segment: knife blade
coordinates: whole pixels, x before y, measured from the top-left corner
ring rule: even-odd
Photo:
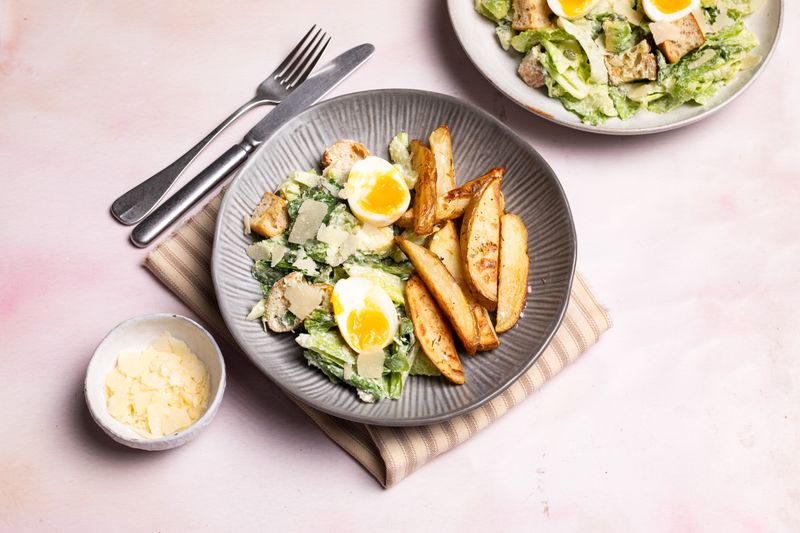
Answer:
[[[362,44],[351,49],[338,56],[299,86],[246,134],[241,142],[233,146],[139,223],[131,233],[131,242],[138,247],[145,247],[242,164],[257,147],[268,139],[290,119],[322,98],[366,61],[373,54],[375,47],[371,44]]]

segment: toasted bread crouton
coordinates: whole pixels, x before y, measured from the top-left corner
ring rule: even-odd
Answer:
[[[250,227],[251,231],[268,238],[282,234],[287,228],[289,224],[289,218],[285,200],[270,192],[266,192],[253,212],[250,219]]]
[[[292,314],[286,315],[289,310],[295,311],[287,295],[290,288],[301,285],[313,295],[315,290],[319,303],[318,307],[330,310],[330,297],[332,286],[324,284],[311,284],[305,281],[303,274],[299,272],[292,272],[279,280],[271,287],[268,293],[265,305],[264,320],[269,329],[276,332],[285,332],[293,330],[299,327],[305,317],[299,317]],[[290,322],[285,319],[291,317]]]
[[[669,63],[675,64],[683,57],[690,52],[696,49],[705,42],[705,37],[701,28],[693,14],[692,13],[672,23],[678,30],[680,37],[677,39],[668,39],[658,43],[658,47],[664,55]]]
[[[513,0],[513,14],[512,29],[519,31],[539,29],[552,26],[549,17],[551,12],[547,4],[547,0]]]
[[[350,140],[339,140],[324,151],[321,162],[325,175],[340,181],[345,179],[356,162],[370,155],[369,150],[362,144],[356,141]]]
[[[657,75],[657,61],[647,40],[643,40],[623,53],[607,56],[604,59],[608,71],[610,83],[616,86],[625,83],[640,80],[655,80]]]
[[[537,56],[533,51],[533,50],[523,57],[518,68],[518,73],[521,79],[528,85],[534,88],[539,88],[545,85],[545,79],[544,70]]]
[[[295,329],[302,323],[302,319],[296,317],[289,323],[284,322],[284,318],[289,310],[290,303],[286,297],[286,289],[290,286],[301,283],[305,283],[302,272],[293,272],[279,280],[270,288],[265,306],[264,320],[271,331],[278,332],[287,332]]]

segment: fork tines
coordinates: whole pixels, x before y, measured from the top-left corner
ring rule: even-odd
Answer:
[[[322,29],[314,25],[301,40],[276,70],[274,78],[281,85],[289,90],[306,79],[320,59],[331,39]]]

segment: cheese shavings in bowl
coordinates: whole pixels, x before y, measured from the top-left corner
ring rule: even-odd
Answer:
[[[129,351],[120,354],[115,368],[107,375],[106,386],[109,413],[116,419],[130,426],[144,437],[153,438],[175,433],[185,429],[199,419],[207,408],[209,395],[209,376],[205,365],[189,348],[184,341],[174,338],[169,332],[165,332],[143,352]]]
[[[87,368],[84,391],[88,408],[93,419],[113,440],[129,447],[151,451],[174,448],[192,440],[212,421],[221,403],[226,381],[225,365],[219,347],[209,332],[196,322],[178,315],[161,313],[132,318],[114,327],[97,347]]]

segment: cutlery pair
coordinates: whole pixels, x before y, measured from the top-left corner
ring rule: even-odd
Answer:
[[[147,245],[244,162],[253,150],[296,114],[320,99],[342,81],[372,55],[374,48],[371,44],[364,44],[351,49],[337,57],[312,77],[308,77],[330,41],[325,33],[312,27],[274,72],[258,86],[255,96],[236,111],[189,151],[163,170],[121,196],[112,204],[111,211],[116,220],[129,225],[141,221],[132,231],[131,240],[136,246],[143,247]],[[197,156],[222,130],[248,110],[261,104],[280,104],[246,134],[242,142],[232,147],[160,206],[148,215],[186,168]]]

